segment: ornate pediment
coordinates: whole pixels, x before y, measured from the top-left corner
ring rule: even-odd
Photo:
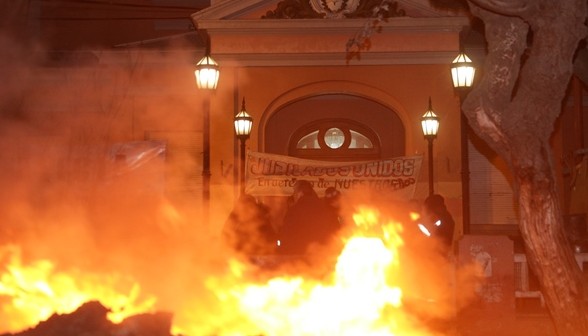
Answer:
[[[343,18],[350,13],[353,13],[357,8],[360,2],[359,0],[310,0],[311,5],[315,11],[325,15],[326,18]]]
[[[323,18],[324,16],[314,10],[309,1],[301,0],[283,0],[278,3],[276,9],[269,11],[260,18],[265,19],[292,19],[315,18]]]
[[[459,48],[459,32],[471,22],[468,17],[439,11],[431,6],[429,0],[349,0],[345,2],[322,2],[313,4],[308,0],[218,0],[214,5],[191,16],[195,27],[211,38],[211,51],[217,60],[225,66],[287,66],[310,65],[345,65],[349,55],[346,49],[350,39],[364,33],[377,18],[380,23],[378,34],[374,34],[370,50],[362,54],[361,64],[412,64],[449,63]]]
[[[377,11],[383,18],[405,16],[405,11],[398,6],[398,2],[390,0],[389,1],[375,0],[283,0],[278,3],[276,9],[267,12],[261,19],[307,19],[311,18],[324,19],[359,18],[372,18]]]

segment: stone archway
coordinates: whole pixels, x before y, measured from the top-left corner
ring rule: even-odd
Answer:
[[[333,120],[353,122],[368,128],[373,133],[381,147],[379,151],[379,158],[387,158],[405,155],[408,139],[405,126],[407,117],[400,105],[389,95],[375,88],[357,83],[346,81],[326,81],[314,83],[296,88],[275,99],[265,112],[260,121],[259,135],[260,141],[260,149],[265,152],[284,155],[288,155],[292,137],[308,124],[322,120]]]

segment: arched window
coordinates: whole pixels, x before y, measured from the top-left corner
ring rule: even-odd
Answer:
[[[404,125],[396,111],[374,100],[362,96],[340,93],[321,94],[289,102],[270,114],[266,122],[258,127],[263,133],[261,150],[268,153],[321,160],[325,159],[335,161],[352,161],[391,158],[405,155],[406,139],[406,133]]]
[[[380,143],[375,133],[368,128],[360,124],[350,120],[340,119],[326,119],[313,122],[303,126],[294,133],[289,145],[289,155],[304,158],[321,159],[325,159],[329,160],[333,159],[350,161],[351,160],[357,161],[375,159],[379,158],[380,152]]]

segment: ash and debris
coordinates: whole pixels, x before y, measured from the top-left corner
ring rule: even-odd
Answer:
[[[75,311],[69,314],[55,314],[46,320],[39,323],[33,328],[12,334],[8,333],[0,336],[171,336],[172,314],[165,312],[150,313],[134,315],[124,320],[120,323],[116,324],[108,320],[107,315],[110,310],[97,301],[91,301],[82,305]]]

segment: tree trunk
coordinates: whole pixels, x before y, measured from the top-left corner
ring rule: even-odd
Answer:
[[[472,13],[484,20],[488,51],[484,67],[484,76],[464,101],[463,110],[473,130],[507,161],[513,174],[520,205],[520,228],[530,266],[538,277],[547,306],[557,331],[561,335],[588,335],[588,315],[585,289],[583,285],[580,269],[576,263],[571,246],[564,233],[563,218],[558,197],[552,151],[549,142],[555,121],[561,112],[561,106],[573,69],[573,56],[579,43],[585,36],[586,0],[515,0],[511,1],[485,0],[468,0]]]
[[[585,290],[582,283],[582,277],[571,248],[562,228],[561,214],[558,197],[552,182],[547,179],[543,181],[537,181],[534,176],[545,176],[549,169],[547,166],[525,169],[515,166],[514,170],[519,188],[519,194],[521,217],[520,229],[526,245],[526,251],[529,258],[530,265],[540,280],[546,302],[559,335],[588,335],[588,324],[585,297]],[[534,162],[548,162],[545,158],[536,157]]]

